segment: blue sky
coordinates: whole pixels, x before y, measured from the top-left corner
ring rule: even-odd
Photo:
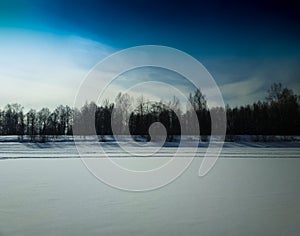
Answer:
[[[199,1],[114,1],[34,1],[11,0],[13,1],[0,1],[0,108],[9,102],[20,102],[27,108],[31,107],[39,109],[44,106],[52,108],[59,104],[72,104],[78,88],[86,73],[100,60],[118,50],[137,45],[152,44],[170,46],[186,52],[200,61],[214,77],[222,92],[225,102],[232,106],[250,103],[265,98],[267,88],[274,82],[281,82],[300,94],[300,55],[299,8],[296,2],[272,3],[265,1],[210,1],[206,3]]]

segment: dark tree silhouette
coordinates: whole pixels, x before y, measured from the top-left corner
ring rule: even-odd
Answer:
[[[29,136],[32,142],[45,142],[49,136],[55,137],[61,135],[72,135],[73,119],[81,125],[74,126],[79,128],[76,133],[82,135],[90,135],[96,132],[100,137],[101,141],[105,141],[105,135],[109,135],[113,134],[112,127],[112,123],[118,126],[115,134],[124,134],[128,127],[131,135],[144,135],[149,138],[149,127],[155,122],[160,122],[165,126],[169,140],[172,140],[174,135],[181,135],[181,131],[180,121],[185,123],[183,134],[195,134],[198,126],[195,124],[195,120],[191,119],[191,109],[195,110],[200,126],[200,134],[204,137],[210,134],[211,130],[211,125],[210,112],[217,114],[226,111],[218,107],[207,109],[206,99],[199,88],[188,96],[191,107],[187,106],[186,111],[182,112],[179,100],[175,97],[169,103],[157,102],[149,102],[142,96],[137,99],[135,103],[131,95],[119,93],[114,104],[106,100],[101,106],[97,106],[94,102],[87,103],[80,109],[73,109],[68,106],[59,106],[52,112],[47,108],[43,108],[38,111],[31,109],[24,115],[23,108],[20,104],[9,104],[2,110],[0,110],[0,135],[18,135],[20,141],[23,141],[23,135]],[[227,121],[227,136],[246,134],[251,135],[300,135],[300,99],[298,95],[294,94],[293,90],[284,87],[279,83],[274,83],[269,89],[265,101],[259,101],[250,105],[241,106],[232,108],[227,105],[226,109]],[[95,125],[90,123],[95,117]]]

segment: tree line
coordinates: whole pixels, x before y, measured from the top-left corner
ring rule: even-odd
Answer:
[[[23,107],[19,104],[9,104],[2,110],[0,110],[0,135],[18,135],[21,142],[25,135],[29,136],[31,141],[46,142],[48,137],[55,137],[61,135],[72,135],[73,124],[74,120],[82,124],[78,131],[81,135],[88,135],[93,133],[93,129],[101,137],[114,134],[125,134],[128,129],[132,135],[143,135],[148,136],[149,128],[154,122],[161,122],[166,129],[170,141],[174,135],[180,135],[182,131],[181,129],[180,122],[184,122],[187,130],[183,130],[185,134],[194,134],[197,127],[194,121],[188,118],[191,116],[191,108],[195,111],[199,122],[201,135],[209,135],[211,131],[211,124],[210,111],[219,112],[226,112],[227,120],[227,135],[241,135],[245,134],[254,135],[300,135],[300,101],[299,96],[294,93],[293,90],[283,87],[281,83],[274,83],[267,92],[267,96],[265,100],[256,102],[250,105],[241,106],[232,108],[227,105],[226,110],[217,107],[208,109],[205,97],[199,89],[189,95],[189,101],[192,107],[188,107],[183,112],[179,100],[175,97],[167,103],[159,102],[149,102],[142,96],[135,100],[128,94],[119,93],[114,102],[105,101],[100,107],[93,102],[87,103],[80,109],[74,109],[68,106],[59,106],[51,112],[48,108],[43,108],[38,111],[31,109],[25,113]],[[89,119],[94,116],[95,120],[95,124],[87,126]],[[114,131],[112,128],[112,123],[116,127]]]
[[[43,108],[37,112],[35,109],[31,109],[26,113],[23,112],[24,108],[20,104],[14,103],[16,104],[9,104],[5,106],[4,110],[0,110],[0,135],[18,135],[21,142],[23,139],[24,135],[30,136],[31,141],[46,141],[47,136],[70,135],[72,134],[72,130],[73,110],[68,106],[64,106],[60,105],[52,112],[47,108]]]

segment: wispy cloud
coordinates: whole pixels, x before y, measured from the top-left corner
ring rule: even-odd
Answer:
[[[220,90],[226,103],[230,104],[232,106],[237,106],[242,105],[249,104],[258,100],[264,99],[265,93],[264,88],[265,82],[261,78],[255,77],[256,78],[252,78],[242,81],[241,81],[230,83],[220,86]]]
[[[227,57],[215,57],[203,59],[204,64],[213,76],[219,86],[224,98],[225,102],[226,103],[232,106],[238,106],[252,103],[265,98],[267,94],[267,89],[275,82],[280,82],[284,85],[292,89],[299,94],[300,92],[300,82],[299,78],[300,74],[300,61],[298,57],[291,55],[290,56],[262,57],[250,57],[234,56],[226,58]]]
[[[39,108],[46,106],[53,108],[60,104],[67,104],[72,106],[79,87],[88,72],[94,65],[107,56],[117,50],[102,43],[73,35],[62,35],[24,30],[0,29],[0,37],[0,108],[9,103],[16,102],[21,103],[27,108]],[[217,55],[213,57],[200,59],[215,79],[220,88],[225,102],[232,106],[237,106],[247,104],[264,99],[267,90],[273,82],[281,82],[286,86],[292,88],[295,92],[300,93],[300,60],[296,56],[257,58],[236,56],[226,57]],[[123,91],[141,82],[156,81],[163,82],[175,87],[187,96],[196,89],[186,79],[179,75],[166,70],[160,69],[153,70],[148,68],[138,71],[133,71],[122,75],[110,85],[109,91],[103,97],[113,101],[118,92]],[[136,97],[142,95],[157,100],[169,100],[176,94],[165,86],[152,85],[136,87],[131,92]],[[113,66],[105,71],[100,71],[95,85],[99,87],[99,92],[106,84],[101,79],[103,75],[108,76]],[[216,91],[207,90],[205,92],[214,94]]]
[[[82,80],[91,67],[106,56],[112,53],[114,49],[97,42],[79,37],[73,36],[60,36],[43,33],[11,31],[4,31],[0,31],[1,36],[0,43],[0,79],[1,83],[0,92],[0,107],[4,106],[8,103],[16,102],[21,103],[27,108],[33,107],[38,109],[43,106],[47,106],[52,108],[60,104],[64,104],[73,105],[73,101],[79,86]]]

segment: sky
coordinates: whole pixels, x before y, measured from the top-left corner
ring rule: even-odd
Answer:
[[[222,93],[225,103],[234,106],[249,104],[265,98],[267,90],[273,82],[279,82],[300,94],[300,26],[299,7],[296,1],[218,1],[214,0],[205,2],[199,1],[139,1],[135,0],[127,1],[85,1],[81,0],[67,1],[54,0],[50,1],[34,0],[30,1],[20,0],[0,1],[0,109],[8,103],[21,103],[26,109],[46,107],[53,108],[60,104],[72,105],[81,83],[89,71],[102,59],[120,50],[139,45],[162,45],[176,48],[189,54],[201,62],[213,76]],[[147,69],[138,77],[142,80],[152,75],[163,80],[169,72],[154,73]],[[141,93],[150,94],[153,89],[141,88]],[[128,77],[137,78],[136,74],[129,72],[127,80],[133,81]],[[122,82],[116,84],[115,90],[122,90]],[[178,82],[171,82],[181,86],[182,77],[176,77]],[[158,98],[164,94],[166,90],[156,91]],[[110,101],[115,98],[111,94]]]

